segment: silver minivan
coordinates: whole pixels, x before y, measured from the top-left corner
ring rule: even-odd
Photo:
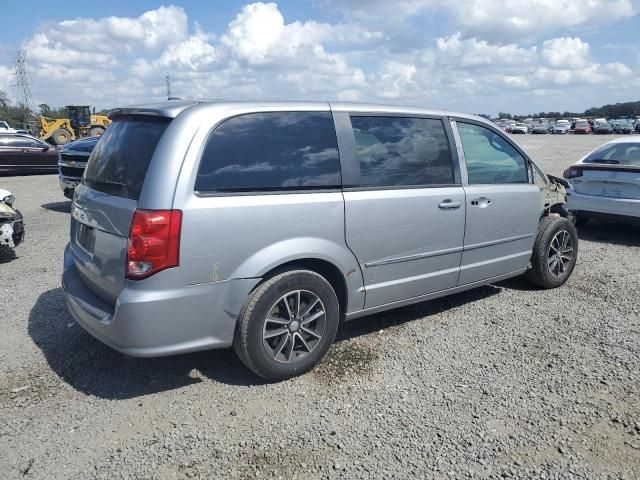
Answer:
[[[73,200],[69,244],[66,248],[62,283],[70,311],[79,324],[99,340],[124,353],[136,356],[159,356],[234,346],[239,357],[252,371],[269,380],[285,379],[311,370],[327,352],[342,321],[446,295],[524,274],[542,288],[560,287],[570,276],[577,258],[578,241],[575,228],[567,218],[565,181],[547,175],[494,124],[475,116],[414,108],[319,102],[172,102],[113,110],[113,122],[94,149]]]

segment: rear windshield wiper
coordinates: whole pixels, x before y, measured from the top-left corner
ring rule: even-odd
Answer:
[[[609,159],[593,159],[595,160],[590,160],[589,163],[593,163],[612,164],[617,164],[621,163],[617,160]]]

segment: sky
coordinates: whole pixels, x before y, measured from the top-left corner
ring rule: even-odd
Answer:
[[[51,8],[51,2],[3,0],[0,36],[0,89],[17,99],[14,65],[17,50],[26,49],[27,71],[33,107],[45,102],[53,107],[69,104],[88,104],[100,109],[166,100],[166,76],[170,77],[172,95],[183,98],[276,99],[373,102],[492,114],[502,111],[523,114],[544,111],[581,111],[601,104],[640,100],[640,0],[320,0],[264,2],[230,1],[177,1],[164,3],[141,0],[94,2],[67,0]]]

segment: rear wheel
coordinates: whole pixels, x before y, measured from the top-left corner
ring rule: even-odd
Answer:
[[[570,276],[575,266],[578,252],[578,238],[576,228],[570,220],[562,217],[546,217],[541,220],[533,250],[531,261],[532,267],[526,274],[527,278],[535,284],[543,288],[555,288],[564,284]]]
[[[92,127],[89,131],[89,136],[93,137],[94,136],[101,136],[104,132],[104,127],[98,126],[94,127]]]
[[[72,138],[71,132],[65,128],[57,128],[53,133],[51,137],[55,145],[64,145],[70,142]]]
[[[335,338],[339,320],[339,304],[334,290],[323,276],[308,270],[290,270],[277,275],[261,284],[248,298],[240,313],[234,344],[235,351],[244,364],[259,376],[272,381],[282,380],[302,374],[310,370],[321,361]]]

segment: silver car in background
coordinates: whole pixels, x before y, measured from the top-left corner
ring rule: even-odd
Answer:
[[[626,137],[613,140],[604,144],[588,154],[566,170],[563,175],[572,185],[573,189],[568,191],[568,208],[575,213],[577,225],[585,224],[590,218],[598,218],[607,220],[640,221],[640,140],[633,137]]]
[[[233,346],[244,364],[263,378],[279,380],[307,372],[324,357],[335,337],[340,322],[439,297],[524,274],[541,288],[559,287],[569,278],[577,260],[578,239],[564,204],[566,181],[549,177],[496,126],[480,117],[414,108],[323,102],[171,102],[111,111],[112,123],[95,147],[73,201],[69,244],[65,250],[63,286],[69,309],[79,324],[101,341],[125,353],[138,356],[158,356]]]

